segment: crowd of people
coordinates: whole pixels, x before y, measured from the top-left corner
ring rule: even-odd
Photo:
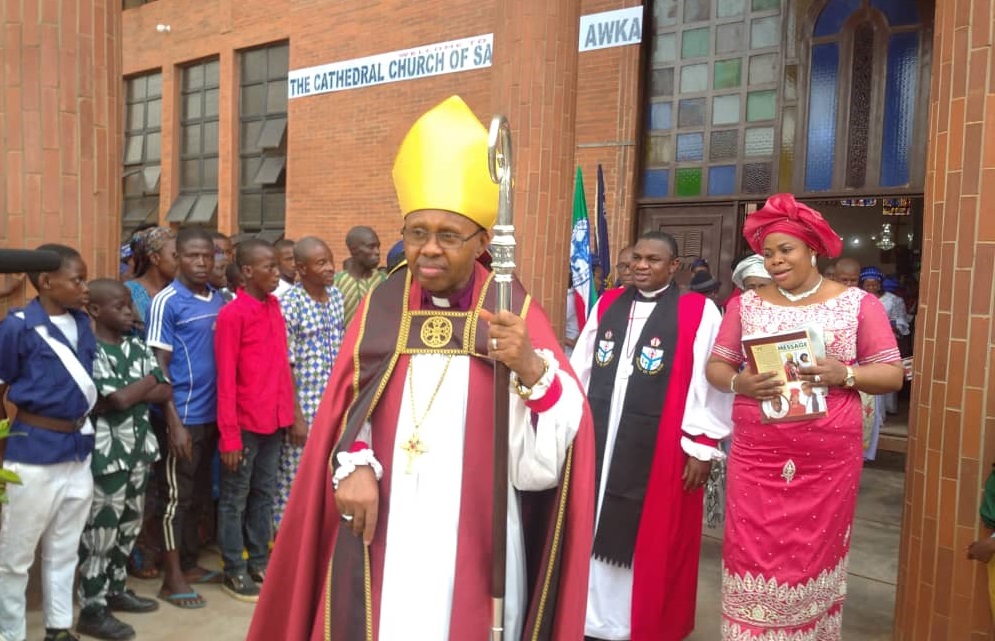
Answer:
[[[517,279],[512,284],[512,310],[495,311],[495,287],[486,257],[499,202],[487,165],[488,132],[462,100],[454,96],[420,117],[401,144],[392,174],[405,226],[383,270],[376,233],[359,226],[345,238],[351,256],[340,272],[322,239],[240,242],[194,227],[141,229],[128,245],[122,279],[89,281],[80,253],[60,245],[44,246],[63,257],[60,270],[28,275],[39,296],[0,323],[0,389],[16,407],[3,465],[24,483],[10,486],[0,525],[0,637],[25,640],[25,589],[36,546],[42,544],[46,641],[73,640],[73,578],[80,565],[78,632],[102,639],[130,639],[136,632],[113,613],[151,611],[161,602],[186,609],[208,605],[196,586],[217,581],[233,599],[258,601],[248,639],[469,639],[496,624],[509,639],[680,641],[694,628],[705,489],[720,464],[726,469],[722,607],[723,639],[840,638],[851,530],[864,448],[861,395],[891,394],[903,385],[898,322],[882,294],[884,275],[865,269],[851,288],[841,277],[852,265],[840,259],[833,281],[817,270],[818,258],[838,258],[841,242],[819,213],[781,193],[748,217],[743,233],[752,253],[734,265],[735,294],[717,305],[718,282],[706,264],[696,264],[689,289],[674,283],[681,265],[676,239],[662,231],[646,232],[620,254],[617,287],[607,289],[564,339]],[[779,395],[779,382],[746,366],[741,338],[814,324],[824,327],[825,356],[798,363],[794,375],[806,384],[828,387],[825,413],[784,427],[763,421],[760,403]],[[503,612],[492,613],[491,575],[495,406],[508,405],[507,553]],[[141,597],[127,587],[127,573],[163,579],[157,600]],[[220,573],[199,565],[202,547],[215,539],[224,564]],[[509,389],[494,388],[496,361],[510,371]]]

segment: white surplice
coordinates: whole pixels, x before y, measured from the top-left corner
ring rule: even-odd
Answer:
[[[429,403],[445,369],[448,356],[433,354],[411,356],[397,422],[392,468],[378,641],[448,641],[456,565],[463,468],[463,455],[470,361],[470,356],[453,356],[431,408]],[[505,635],[510,639],[520,638],[525,616],[525,560],[520,508],[514,489],[525,491],[547,490],[558,485],[568,449],[579,428],[583,412],[583,394],[573,379],[562,371],[555,372],[562,386],[562,396],[552,408],[538,415],[537,426],[533,430],[530,411],[514,391],[510,394],[509,485]],[[415,417],[422,422],[419,433],[428,451],[416,458],[411,474],[407,473],[408,455],[402,448],[414,431]],[[376,450],[385,446],[370,441],[369,424],[359,436]]]
[[[709,385],[705,377],[705,367],[721,322],[721,315],[712,301],[706,301],[701,322],[694,340],[694,367],[682,425],[683,432],[693,436],[704,435],[717,440],[727,439],[731,431],[730,417],[733,395],[721,393]],[[613,566],[591,558],[585,635],[610,641],[630,639],[631,635],[631,608],[633,573],[631,568]],[[600,514],[627,387],[638,340],[657,302],[633,302],[629,314],[631,318],[622,349],[613,390],[605,449],[597,498],[596,524]],[[570,361],[585,391],[589,385],[598,336],[598,321],[601,298],[592,311],[577,341]],[[724,455],[718,450],[683,437],[680,444],[687,454],[701,460],[719,459]],[[664,288],[646,296],[662,292]]]

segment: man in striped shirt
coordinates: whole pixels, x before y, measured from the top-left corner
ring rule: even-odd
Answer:
[[[162,371],[167,373],[173,386],[174,412],[167,408],[168,434],[157,434],[162,449],[169,454],[157,464],[164,544],[164,579],[159,598],[181,608],[199,608],[205,605],[204,599],[191,587],[190,583],[203,583],[219,574],[197,566],[199,544],[193,499],[198,493],[210,492],[211,463],[218,439],[216,420],[216,390],[217,378],[214,354],[214,339],[217,316],[223,304],[222,296],[207,283],[214,264],[214,245],[208,232],[199,228],[187,228],[180,231],[175,242],[179,267],[175,279],[153,299],[147,321],[147,344],[154,350]]]
[[[346,237],[346,244],[352,259],[345,270],[335,275],[334,285],[343,294],[345,305],[345,325],[348,326],[356,312],[360,302],[372,289],[385,280],[386,275],[378,269],[380,258],[380,242],[376,233],[370,227],[358,226],[351,228]]]

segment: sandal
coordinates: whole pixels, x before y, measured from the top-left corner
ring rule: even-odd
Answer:
[[[157,596],[161,600],[182,609],[199,609],[206,607],[206,602],[200,594],[196,592],[169,594],[160,591]]]
[[[184,572],[184,577],[190,585],[201,584],[222,584],[222,573],[219,571],[209,570],[205,568],[198,567],[189,572]]]

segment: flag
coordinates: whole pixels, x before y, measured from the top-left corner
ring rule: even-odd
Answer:
[[[593,263],[601,267],[601,279],[595,283],[597,294],[601,295],[611,280],[612,268],[608,235],[608,225],[605,201],[605,189],[603,172],[601,164],[598,164],[597,173],[596,208],[596,214],[597,234],[596,238],[597,254]]]
[[[593,279],[590,229],[581,168],[578,166],[577,170],[573,208],[570,259],[571,281],[575,298],[575,305],[578,322],[578,327],[583,327],[590,311],[596,300],[595,284]]]

